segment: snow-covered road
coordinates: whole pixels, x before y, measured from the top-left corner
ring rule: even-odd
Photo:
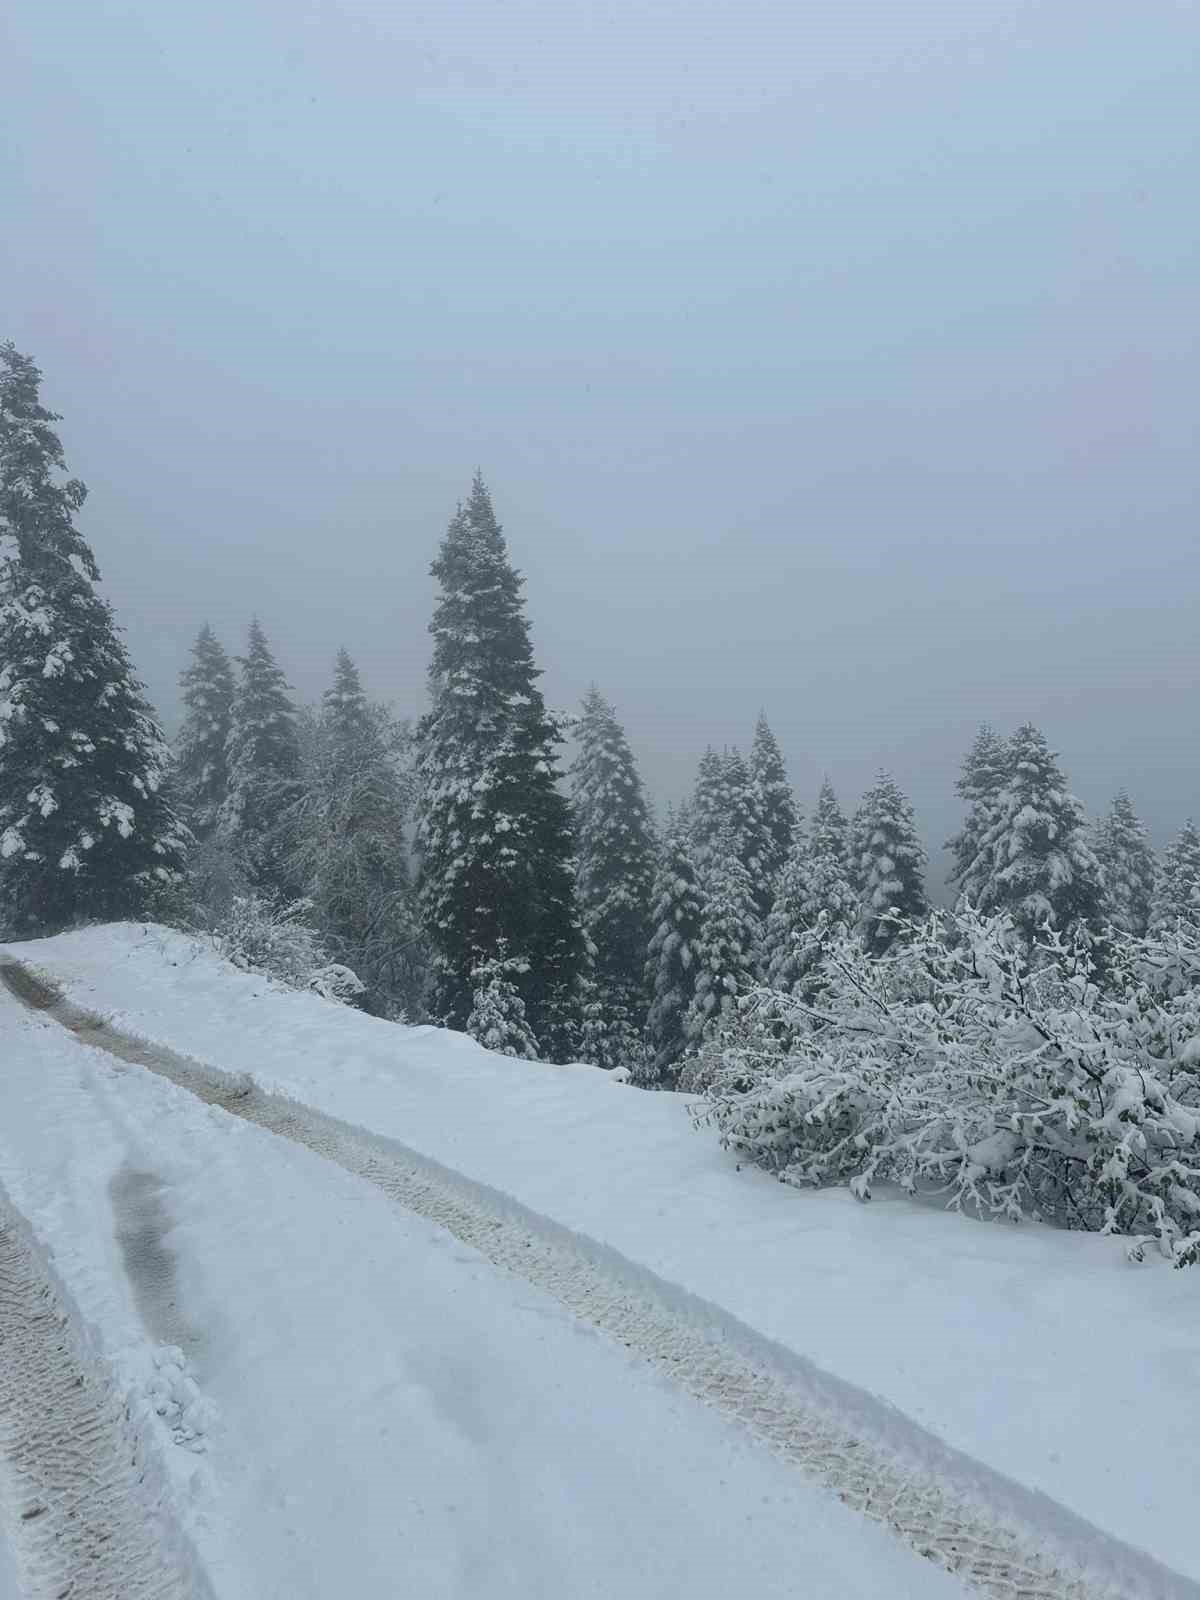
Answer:
[[[190,1593],[239,1600],[331,1595],[513,1596],[951,1596],[959,1585],[873,1524],[814,1488],[764,1445],[568,1311],[548,1294],[329,1161],[90,1046],[0,994],[0,1059],[5,1070],[0,1172],[5,1201],[26,1224],[32,1261],[61,1298],[85,1389],[117,1401],[118,1442],[99,1475],[112,1477],[130,1445],[138,1461],[109,1520],[150,1530]],[[5,1475],[6,1522],[31,1595],[121,1593],[62,1542],[35,1540]],[[22,1470],[41,1472],[64,1503],[98,1468],[25,1443]],[[26,1374],[49,1368],[64,1341],[49,1330],[23,1352]]]

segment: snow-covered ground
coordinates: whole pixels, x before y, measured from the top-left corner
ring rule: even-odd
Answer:
[[[693,1131],[680,1098],[639,1094],[586,1067],[560,1068],[491,1057],[461,1035],[387,1025],[230,969],[197,944],[163,930],[121,925],[12,948],[15,955],[59,980],[70,996],[124,1028],[383,1136],[559,1228],[685,1311],[818,1390],[916,1459],[938,1463],[938,1440],[1026,1491],[1023,1512],[1048,1535],[1087,1540],[1062,1508],[1194,1580],[1200,1576],[1200,1544],[1192,1509],[1200,1471],[1200,1273],[1126,1263],[1119,1242],[970,1221],[885,1195],[864,1208],[843,1192],[800,1194],[734,1165],[709,1134]],[[376,1495],[407,1528],[394,1486],[408,1456],[370,1432],[371,1396],[418,1390],[426,1409],[402,1424],[435,1464],[444,1461],[445,1381],[396,1332],[407,1328],[425,1351],[432,1328],[455,1329],[455,1389],[473,1396],[452,1421],[505,1439],[500,1455],[473,1439],[461,1518],[425,1508],[404,1541],[439,1573],[425,1593],[506,1594],[502,1582],[481,1583],[460,1541],[528,1512],[537,1565],[513,1575],[539,1593],[588,1593],[576,1584],[536,1586],[584,1547],[598,1571],[631,1550],[627,1529],[611,1550],[590,1516],[633,1520],[658,1475],[680,1493],[664,1527],[656,1506],[654,1550],[694,1554],[697,1591],[795,1592],[721,1563],[715,1548],[770,1549],[765,1569],[789,1575],[798,1543],[821,1552],[835,1506],[776,1498],[747,1526],[749,1475],[785,1471],[585,1335],[536,1290],[512,1286],[462,1248],[313,1157],[207,1110],[135,1068],[117,1079],[110,1062],[7,1006],[3,1025],[30,1042],[29,1140],[0,1125],[4,1184],[59,1256],[106,1227],[108,1259],[64,1276],[97,1286],[122,1282],[108,1211],[96,1221],[96,1191],[121,1171],[148,1174],[141,1188],[116,1189],[169,1215],[185,1326],[195,1326],[202,1394],[217,1401],[222,1445],[205,1457],[212,1528],[238,1499],[234,1478],[276,1438],[282,1496],[300,1494],[292,1521],[266,1475],[242,1486],[249,1520],[236,1537],[262,1560],[251,1588],[278,1570],[296,1584],[343,1558],[355,1525],[376,1538]],[[925,1581],[856,1523],[832,1541],[869,1561],[901,1561],[894,1575],[817,1568],[805,1593],[898,1593]],[[517,1397],[553,1373],[555,1406],[574,1406],[560,1438],[540,1411],[527,1455],[509,1441],[511,1414],[495,1417],[495,1370]],[[48,1083],[66,1074],[74,1086],[63,1126],[77,1129],[49,1163],[41,1146]],[[651,1565],[639,1591],[617,1564],[595,1593],[676,1593],[682,1574]],[[496,1500],[516,1469],[542,1485],[547,1461],[567,1499]],[[125,1347],[145,1363],[146,1306],[129,1299]],[[352,1468],[330,1475],[304,1444],[322,1436]],[[337,1516],[316,1529],[309,1507],[332,1489]],[[527,1312],[548,1340],[529,1373]],[[427,1321],[402,1291],[419,1274]],[[101,1161],[97,1123],[120,1132]],[[630,1453],[652,1463],[648,1478],[631,1475]],[[601,1364],[576,1367],[580,1339]],[[280,1354],[281,1318],[297,1339]],[[655,1426],[631,1434],[633,1412]],[[187,1345],[164,1324],[163,1343]],[[503,1288],[522,1303],[503,1310]]]
[[[960,1592],[954,1581],[821,1492],[711,1411],[695,1404],[539,1292],[317,1156],[209,1107],[139,1067],[122,1067],[0,992],[0,1051],[5,1077],[0,1182],[69,1297],[94,1360],[113,1374],[169,1483],[194,1571],[222,1600],[410,1594],[426,1597],[787,1595],[936,1597]]]

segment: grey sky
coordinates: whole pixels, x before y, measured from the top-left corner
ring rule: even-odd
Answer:
[[[484,0],[208,1],[21,0],[5,14],[3,330],[42,364],[72,466],[92,490],[84,521],[139,664],[165,717],[175,714],[175,677],[204,618],[236,649],[255,609],[302,696],[320,693],[339,643],[355,653],[373,690],[416,712],[423,702],[433,550],[477,463],[484,469],[527,589],[549,699],[572,702],[594,678],[618,705],[657,796],[682,793],[705,743],[746,742],[760,704],[775,726],[806,804],[826,767],[849,803],[883,762],[912,795],[935,847],[955,821],[954,771],[978,721],[1040,723],[1091,806],[1126,784],[1160,841],[1199,805],[1200,8],[1183,0],[852,0],[820,8],[790,0]]]

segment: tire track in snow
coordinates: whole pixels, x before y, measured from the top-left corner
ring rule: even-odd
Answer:
[[[26,1005],[50,1014],[82,1042],[154,1071],[206,1102],[306,1147],[374,1185],[403,1207],[438,1224],[490,1260],[550,1294],[578,1317],[619,1341],[698,1401],[719,1410],[851,1507],[887,1526],[909,1546],[993,1600],[1200,1600],[1200,1587],[1050,1502],[1015,1485],[924,1435],[925,1449],[908,1454],[845,1404],[849,1388],[815,1374],[785,1371],[750,1329],[740,1350],[733,1320],[654,1279],[649,1273],[511,1201],[388,1140],[344,1124],[297,1102],[261,1091],[249,1081],[125,1034],[68,1001],[27,968],[3,956],[0,978]],[[920,1426],[902,1419],[909,1434],[921,1436]]]
[[[21,1221],[0,1189],[0,1492],[8,1507],[26,1600],[197,1600],[197,1584],[190,1580],[178,1537],[158,1509],[141,1441],[110,1379],[82,1350],[71,1318]]]

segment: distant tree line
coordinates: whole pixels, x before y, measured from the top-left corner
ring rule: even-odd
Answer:
[[[427,710],[413,728],[370,699],[345,649],[319,706],[299,707],[256,619],[236,660],[206,624],[181,675],[184,723],[170,753],[130,662],[77,519],[86,491],[69,476],[33,362],[7,344],[0,354],[0,915],[9,934],[36,934],[99,918],[152,914],[219,929],[233,913],[307,931],[326,964],[356,974],[358,1003],[384,1017],[429,1018],[471,1031],[499,1051],[620,1068],[638,1084],[669,1088],[760,985],[801,998],[815,994],[831,940],[850,934],[870,959],[882,959],[927,916],[926,861],[909,799],[882,770],[849,820],[826,780],[807,823],[796,805],[778,742],[760,715],[747,748],[705,751],[691,797],[657,826],[616,709],[593,687],[575,718],[553,715],[542,697],[520,578],[481,477],[453,516],[431,569],[438,582]],[[1029,723],[1005,738],[984,726],[962,765],[963,826],[950,842],[957,895],[983,916],[1005,915],[1028,950],[1045,931],[1144,934],[1200,919],[1200,835],[1189,821],[1159,861],[1126,794],[1090,824],[1041,732]],[[565,772],[560,752],[569,737],[577,753]]]

